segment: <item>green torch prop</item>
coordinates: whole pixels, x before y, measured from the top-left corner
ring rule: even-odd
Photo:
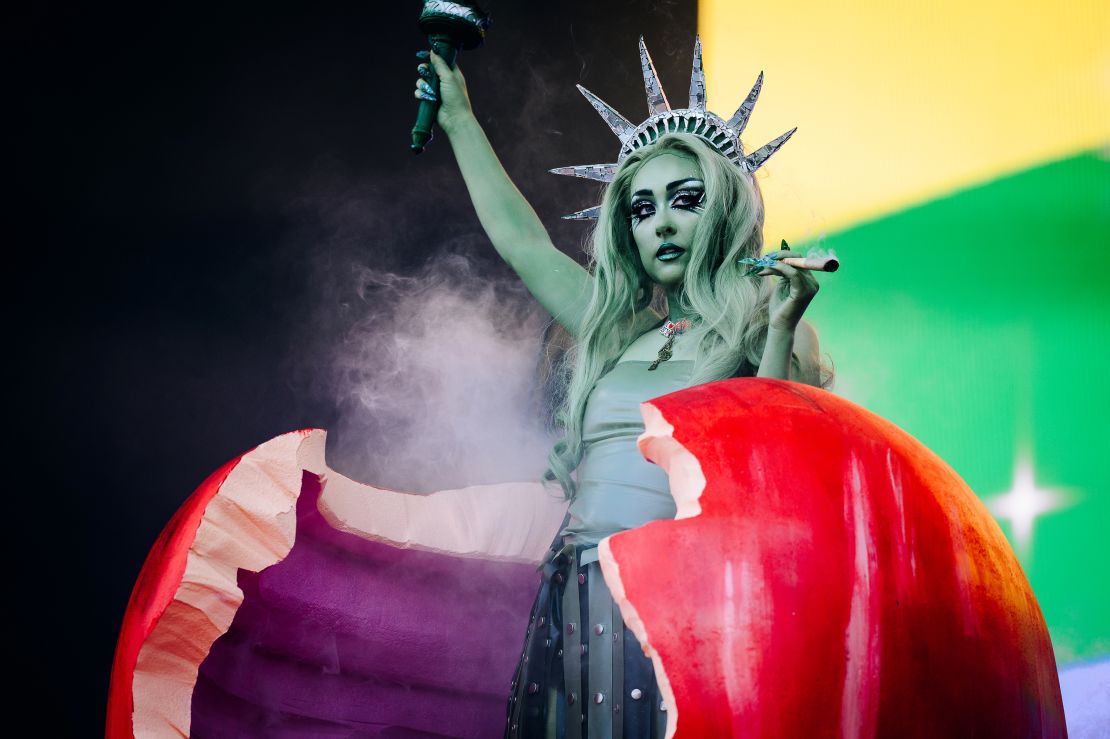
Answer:
[[[420,29],[428,38],[431,48],[453,68],[460,49],[474,49],[483,43],[486,29],[490,26],[490,18],[474,3],[451,2],[443,0],[425,0],[419,22]],[[432,128],[438,109],[439,101],[421,100],[416,122],[412,130],[412,151],[418,155],[432,137]],[[429,65],[431,74],[427,81],[433,88],[438,98],[439,90],[439,81],[433,66]]]

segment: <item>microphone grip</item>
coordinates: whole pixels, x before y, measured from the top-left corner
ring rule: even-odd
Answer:
[[[440,101],[421,100],[419,106],[415,125],[412,130],[412,143],[410,147],[415,154],[421,153],[427,143],[432,137],[432,129],[440,105]],[[430,44],[433,50],[446,61],[449,67],[454,68],[460,44],[450,36],[438,34],[429,37]],[[431,76],[428,82],[433,88],[438,98],[440,93],[438,75],[429,58],[428,66],[431,72]]]

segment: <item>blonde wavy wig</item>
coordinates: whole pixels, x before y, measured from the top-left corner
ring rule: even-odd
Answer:
[[[582,423],[587,400],[596,382],[611,369],[636,338],[660,323],[667,309],[665,292],[651,281],[644,268],[630,229],[631,182],[638,171],[649,160],[664,154],[675,154],[694,159],[700,167],[705,187],[704,208],[693,235],[688,264],[679,298],[682,312],[695,316],[695,326],[683,337],[698,343],[690,386],[756,372],[766,340],[771,281],[745,276],[746,268],[736,262],[745,257],[759,257],[763,244],[764,206],[758,183],[694,134],[670,133],[628,155],[605,190],[601,210],[588,248],[588,267],[594,277],[593,291],[575,347],[565,356],[566,397],[554,417],[566,434],[552,449],[544,481],[558,481],[568,499],[577,493],[572,473],[582,458]]]

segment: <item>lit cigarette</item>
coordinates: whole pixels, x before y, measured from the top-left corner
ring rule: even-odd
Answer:
[[[829,272],[834,272],[838,270],[840,265],[838,259],[832,256],[826,256],[815,258],[787,257],[776,260],[784,264],[800,269]]]

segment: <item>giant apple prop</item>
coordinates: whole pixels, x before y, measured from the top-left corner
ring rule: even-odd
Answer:
[[[807,386],[775,380],[735,380],[675,393],[644,404],[646,431],[639,444],[646,456],[666,468],[678,507],[676,520],[655,522],[602,541],[598,560],[630,627],[650,652],[672,715],[669,737],[1064,737],[1066,732],[1054,656],[1044,620],[1020,565],[988,511],[950,467],[898,427],[833,394]]]
[[[601,567],[625,617],[654,661],[668,708],[668,737],[1066,737],[1056,669],[1045,624],[1025,577],[998,527],[958,475],[896,426],[829,392],[777,380],[740,379],[687,389],[647,403],[641,450],[668,471],[679,515],[610,537],[600,545]],[[417,496],[353,483],[325,466],[321,430],[286,434],[230,462],[205,481],[169,523],[143,566],[126,611],[113,668],[107,724],[108,736],[500,736],[506,702],[538,577],[535,568],[562,522],[566,503],[533,483],[490,485]]]

